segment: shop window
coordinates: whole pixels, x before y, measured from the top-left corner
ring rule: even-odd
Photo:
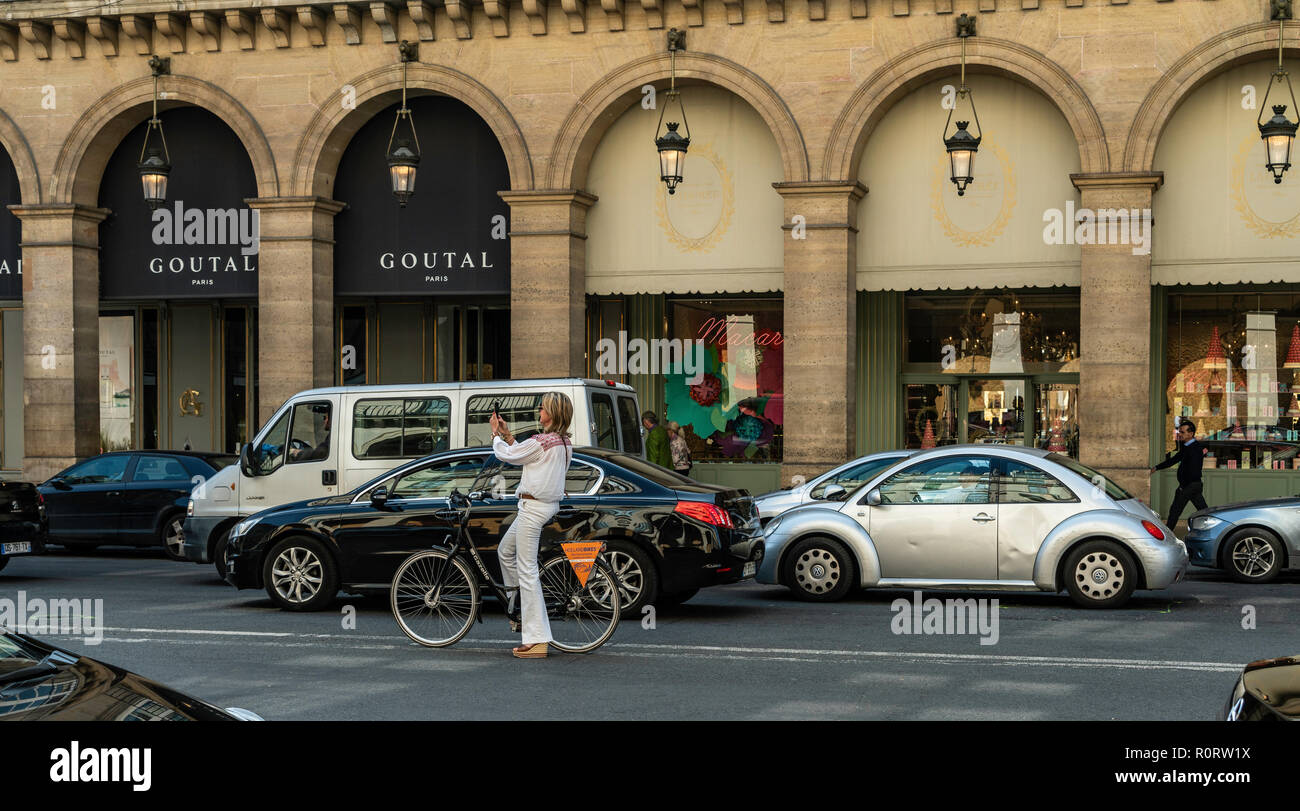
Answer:
[[[679,423],[694,461],[779,462],[782,457],[783,413],[783,301],[778,298],[719,299],[672,299],[669,303],[672,342],[665,353],[670,360],[665,378],[666,421]]]
[[[1166,454],[1175,450],[1174,426],[1185,420],[1193,422],[1207,452],[1203,465],[1207,468],[1252,469],[1300,469],[1300,387],[1300,293],[1269,291],[1243,291],[1223,293],[1172,293],[1169,297],[1166,355],[1166,430],[1163,444]]]
[[[136,348],[135,343],[135,318],[133,314],[113,314],[99,317],[99,377],[100,443],[101,451],[125,450],[133,447],[134,408],[133,393],[134,389]]]
[[[926,449],[958,443],[957,386],[940,384],[913,384],[906,386],[905,447],[909,449]]]
[[[905,316],[905,372],[941,371],[948,374],[1008,374],[1077,373],[1080,340],[1079,325],[1080,294],[1077,288],[1064,291],[1028,289],[971,290],[958,293],[907,294]]]

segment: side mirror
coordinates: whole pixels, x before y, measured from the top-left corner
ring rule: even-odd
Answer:
[[[822,493],[822,499],[830,501],[842,501],[846,493],[845,488],[838,484],[829,484]]]
[[[254,477],[257,475],[255,467],[253,463],[253,443],[244,443],[246,444],[242,447],[239,459],[239,463],[241,471],[246,477]]]
[[[388,501],[388,493],[386,487],[381,486],[376,488],[371,492],[370,499],[372,507],[376,509],[385,509]]]
[[[873,489],[866,495],[866,504],[870,506],[880,506],[882,502],[882,498],[879,489]]]
[[[50,481],[51,486],[62,491],[67,491],[72,489],[70,485],[66,481],[61,478],[57,478]]]

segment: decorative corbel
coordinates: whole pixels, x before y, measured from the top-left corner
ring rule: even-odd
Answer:
[[[38,59],[47,60],[51,58],[51,28],[49,24],[34,20],[23,20],[18,23],[23,38],[30,43]]]
[[[190,22],[195,31],[204,39],[206,49],[210,52],[218,52],[221,48],[221,39],[222,17],[218,13],[209,11],[196,11],[190,13]]]
[[[157,30],[167,38],[172,53],[184,53],[186,49],[186,22],[180,14],[167,12],[154,14],[154,23]]]
[[[310,44],[314,47],[320,47],[325,45],[325,18],[323,13],[314,6],[297,6],[296,11],[297,19],[308,34]]]
[[[81,20],[63,19],[54,19],[53,24],[54,35],[64,42],[68,54],[71,58],[78,59],[85,58],[85,24]]]
[[[137,55],[150,55],[153,51],[153,31],[154,25],[151,17],[143,15],[124,15],[119,18],[121,28],[135,43]]]
[[[87,30],[100,44],[102,54],[106,57],[115,57],[119,55],[119,26],[117,21],[112,18],[96,16],[87,18]]]
[[[585,0],[561,0],[561,7],[569,22],[569,29],[571,33],[581,33],[585,32],[585,20],[586,4]]]
[[[454,24],[458,39],[472,39],[472,0],[443,0],[448,15]]]
[[[723,0],[726,9],[728,25],[743,24],[743,0]]]
[[[260,12],[263,23],[272,34],[275,44],[277,48],[286,48],[291,47],[291,26],[289,14],[284,9],[272,7],[263,7]]]
[[[0,23],[0,55],[3,55],[4,60],[12,62],[18,60],[18,39],[19,33],[17,27],[8,23]]]
[[[240,50],[255,50],[255,40],[256,20],[252,13],[243,9],[227,9],[225,13],[226,22],[239,41]]]
[[[648,26],[651,30],[664,28],[664,22],[662,0],[641,0],[642,6],[646,14]]]
[[[436,39],[435,20],[435,7],[424,0],[408,0],[407,7],[410,15],[417,28],[420,41],[432,41]]]
[[[386,43],[392,43],[397,41],[397,17],[395,8],[387,3],[383,2],[371,2],[369,6],[372,18],[380,28],[382,41]]]
[[[703,26],[702,11],[700,0],[682,0],[686,16],[688,26],[695,27]]]
[[[547,0],[522,0],[522,7],[529,21],[530,32],[534,35],[546,35],[547,17]],[[486,6],[489,1],[494,2],[496,0],[484,0]]]
[[[783,22],[785,19],[785,0],[767,0],[768,22]]]

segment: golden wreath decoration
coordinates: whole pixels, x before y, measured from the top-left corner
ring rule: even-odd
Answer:
[[[659,183],[656,198],[656,214],[661,229],[673,244],[685,251],[692,252],[706,252],[712,249],[721,239],[729,227],[734,211],[734,183],[731,174],[724,163],[711,148],[708,144],[692,144],[689,157],[702,156],[710,161],[718,171],[722,190],[722,206],[718,222],[708,235],[698,238],[687,237],[676,230],[668,216],[666,186]]]
[[[1258,216],[1251,207],[1246,197],[1244,186],[1245,165],[1251,148],[1259,143],[1259,138],[1253,134],[1244,139],[1239,149],[1231,172],[1230,191],[1235,207],[1247,227],[1258,236],[1268,239],[1293,237],[1300,233],[1300,213],[1286,221],[1269,221]]]
[[[987,144],[1002,166],[1005,183],[1002,204],[998,215],[992,224],[980,231],[970,231],[960,228],[948,217],[943,201],[942,191],[945,183],[950,182],[947,176],[949,160],[945,152],[936,164],[931,191],[932,211],[948,237],[957,245],[966,247],[991,245],[1004,230],[1010,221],[1016,202],[1016,191],[1014,171],[1007,155],[1001,147],[995,144]]]

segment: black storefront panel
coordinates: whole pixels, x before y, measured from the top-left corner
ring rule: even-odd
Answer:
[[[256,297],[258,289],[259,213],[245,205],[245,199],[258,196],[253,167],[239,138],[221,119],[201,108],[181,107],[160,114],[172,164],[165,204],[152,212],[144,200],[137,166],[147,126],[144,122],[127,135],[108,163],[100,188],[99,205],[112,211],[100,227],[101,261],[101,300]]]
[[[355,134],[340,162],[333,197],[349,205],[335,220],[335,291],[337,296],[421,296],[455,294],[507,294],[509,290],[508,206],[497,194],[511,187],[504,154],[492,130],[470,107],[450,97],[426,96],[409,100],[422,154],[414,195],[403,209],[391,190],[386,154],[398,104],[376,115]],[[398,130],[399,137],[408,132],[405,123]]]
[[[6,207],[21,203],[19,182],[15,166],[7,152],[0,147],[0,206],[5,207],[0,213],[0,300],[16,300],[22,298],[21,225],[19,219]]]

